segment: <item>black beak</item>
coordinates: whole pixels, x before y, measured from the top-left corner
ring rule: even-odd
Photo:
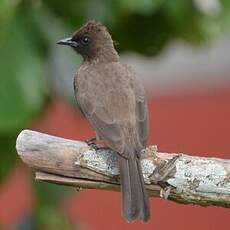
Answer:
[[[71,37],[69,37],[64,39],[63,39],[57,42],[57,44],[62,45],[66,45],[73,46],[73,47],[77,46],[77,43],[74,41],[73,41]]]

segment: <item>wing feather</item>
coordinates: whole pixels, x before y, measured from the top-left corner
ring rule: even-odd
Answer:
[[[93,127],[99,135],[106,143],[111,148],[118,152],[125,157],[131,157],[125,154],[125,148],[131,144],[136,146],[132,146],[137,149],[142,148],[146,143],[148,132],[148,118],[146,101],[143,87],[134,77],[132,72],[125,66],[118,63],[107,64],[106,68],[103,68],[103,74],[99,71],[88,71],[87,76],[82,76],[83,73],[79,73],[77,80],[81,77],[81,82],[77,82],[78,86],[77,96],[81,108]],[[87,90],[81,91],[81,84],[84,84],[84,89],[87,88]],[[124,84],[116,84],[117,81],[122,81]],[[130,136],[134,139],[130,142]],[[127,135],[127,131],[132,134]],[[126,136],[129,137],[127,140]]]

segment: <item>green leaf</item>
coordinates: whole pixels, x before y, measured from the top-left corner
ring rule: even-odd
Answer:
[[[63,186],[47,183],[45,183],[37,181],[33,181],[34,187],[35,185],[37,195],[38,205],[39,206],[40,204],[43,205],[45,204],[50,206],[57,205],[61,201],[63,200],[65,195],[69,194],[69,193],[74,190],[67,186]],[[49,195],[52,194],[52,196]]]
[[[34,183],[37,197],[37,203],[35,215],[39,229],[45,229],[49,230],[54,229],[73,229],[73,226],[71,226],[69,221],[67,217],[61,208],[61,204],[64,199],[68,194],[74,190],[69,187],[57,185],[35,181]]]
[[[15,143],[16,137],[14,136],[9,137],[5,136],[0,136],[1,155],[0,166],[0,181],[9,171],[14,165],[15,164],[16,156]]]
[[[67,215],[61,208],[56,206],[52,206],[44,204],[38,211],[35,216],[36,217],[36,221],[38,228],[38,229],[49,230],[66,230],[77,229],[70,221]]]
[[[6,134],[14,133],[26,125],[40,110],[44,101],[45,84],[44,79],[45,75],[44,68],[44,63],[41,55],[37,47],[33,42],[33,33],[30,33],[29,24],[22,17],[18,16],[12,22],[4,41],[0,45],[1,52],[0,53],[0,107],[0,134]]]
[[[120,6],[124,10],[133,11],[131,12],[146,14],[153,13],[161,4],[165,0],[141,0],[143,1],[137,0],[119,0]]]
[[[0,29],[1,27],[0,34],[0,39],[2,39],[4,37],[10,22],[13,17],[16,10],[20,2],[20,0],[12,1],[14,0],[1,0],[0,3]]]

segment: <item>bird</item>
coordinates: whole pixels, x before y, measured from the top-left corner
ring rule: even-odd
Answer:
[[[122,198],[122,213],[127,222],[132,222],[139,219],[143,222],[148,222],[150,218],[150,208],[149,199],[144,182],[141,164],[141,155],[148,139],[149,127],[149,117],[146,97],[144,88],[132,67],[126,64],[121,63],[119,56],[114,46],[114,43],[108,29],[101,22],[90,20],[83,25],[70,37],[58,41],[57,44],[70,46],[75,51],[82,56],[83,60],[74,77],[74,90],[76,98],[84,114],[95,131],[98,138],[104,142],[106,146],[113,150],[117,156],[120,174],[120,178]]]

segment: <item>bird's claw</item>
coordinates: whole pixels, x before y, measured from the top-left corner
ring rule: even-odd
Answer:
[[[85,143],[96,151],[106,149],[110,149],[108,147],[101,145],[99,145],[95,143],[97,139],[96,137],[93,138],[85,140]]]
[[[89,146],[96,150],[97,148],[97,144],[95,143],[96,139],[95,136],[94,138],[88,139],[85,140],[85,143]]]
[[[85,140],[85,143],[89,146],[95,150],[98,150],[99,149],[99,145],[98,147],[96,143],[95,144],[96,138],[95,136],[94,138],[88,139]]]

